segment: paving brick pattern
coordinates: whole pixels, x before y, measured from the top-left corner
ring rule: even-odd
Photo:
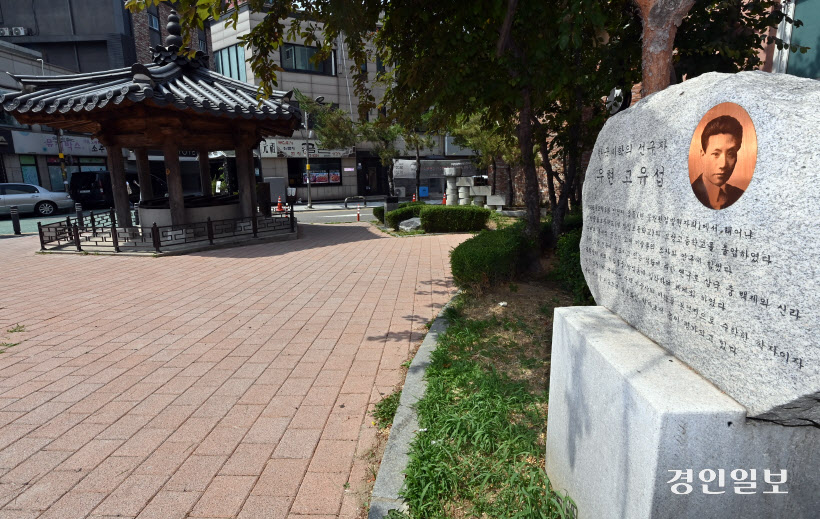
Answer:
[[[369,409],[400,380],[400,366],[407,358],[411,343],[422,339],[426,324],[452,295],[448,251],[464,239],[463,235],[391,238],[365,224],[301,226],[300,240],[163,258],[59,255],[36,255],[37,237],[0,239],[3,274],[0,284],[0,342],[17,343],[0,355],[0,518],[241,518],[354,517],[360,502],[351,489],[361,488],[368,471],[362,457],[376,438]],[[8,333],[18,322],[26,331]]]

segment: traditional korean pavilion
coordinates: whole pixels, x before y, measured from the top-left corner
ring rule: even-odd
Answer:
[[[23,124],[43,124],[55,128],[93,134],[107,149],[117,219],[123,226],[132,226],[124,171],[123,148],[133,149],[136,154],[142,201],[153,197],[149,174],[148,149],[161,149],[164,153],[171,221],[175,225],[185,224],[185,210],[178,153],[181,149],[198,151],[203,196],[211,195],[208,151],[235,150],[241,216],[250,217],[256,214],[256,194],[252,151],[263,138],[270,136],[290,136],[301,123],[301,111],[289,104],[291,92],[274,91],[269,99],[257,100],[255,87],[208,70],[207,56],[200,50],[191,56],[189,49],[180,50],[183,42],[177,13],[172,11],[168,19],[166,45],[153,48],[153,64],[135,64],[129,68],[82,74],[54,76],[12,76],[23,85],[23,90],[0,96],[2,108]]]

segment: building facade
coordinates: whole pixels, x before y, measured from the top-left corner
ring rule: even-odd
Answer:
[[[382,166],[369,143],[363,142],[350,149],[327,150],[318,145],[312,132],[303,127],[290,138],[272,139],[262,143],[257,153],[260,160],[262,176],[266,179],[286,179],[286,186],[296,189],[296,198],[306,202],[308,195],[308,173],[311,179],[311,199],[316,200],[336,200],[355,195],[384,195],[388,193],[387,167]],[[304,45],[304,41],[287,41],[277,52],[273,59],[283,68],[277,74],[279,90],[298,90],[308,98],[324,97],[324,101],[348,113],[353,121],[359,121],[359,102],[355,94],[351,69],[355,64],[350,58],[342,38],[335,42],[332,55],[318,65],[310,61],[316,52],[315,48]],[[210,28],[215,70],[241,81],[258,84],[249,63],[249,50],[241,45],[239,38],[249,32],[264,19],[265,13],[250,11],[247,6],[240,6],[236,28],[226,28],[224,20],[213,21]],[[423,156],[432,160],[457,159],[472,155],[472,151],[454,148],[443,136],[435,136],[433,148],[422,150]],[[375,83],[377,75],[385,69],[379,61],[370,61],[364,66],[373,87],[374,98],[379,99],[385,91]],[[405,167],[400,169],[395,181],[401,195],[410,196],[415,185],[414,177],[411,189]],[[444,179],[425,175],[423,182],[431,193],[443,192]],[[414,158],[414,151],[405,149],[403,141],[399,139],[396,143],[406,159]],[[374,118],[379,115],[373,111],[368,116]],[[456,151],[454,155],[447,155],[448,150]],[[442,167],[432,167],[438,172]]]

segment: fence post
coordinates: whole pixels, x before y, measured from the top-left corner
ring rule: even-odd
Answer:
[[[84,227],[84,225],[82,207],[81,203],[75,203],[75,210],[77,221],[78,226],[80,227]]]
[[[73,241],[72,226],[69,216],[66,216],[66,225],[68,237],[69,241]]]
[[[139,215],[139,202],[136,202],[134,208],[134,222],[136,226],[140,226]]]
[[[156,253],[160,253],[160,244],[161,244],[158,227],[155,221],[152,226],[152,237],[153,245],[155,249]]]
[[[112,242],[116,253],[122,252],[121,251],[119,247],[117,226],[113,226],[112,225],[111,230],[111,232]]]
[[[37,224],[38,228],[39,240],[40,238],[41,251],[45,250],[45,246],[44,235],[41,224],[38,220]]]
[[[253,237],[255,238],[257,237],[258,229],[258,225],[257,216],[255,213],[251,218]]]
[[[209,242],[212,246],[214,243],[214,233],[212,220],[209,216],[206,223],[207,229],[207,234],[209,241]]]
[[[96,227],[95,216],[93,210],[92,210],[90,214],[90,218],[92,230],[93,235],[96,236]]]
[[[293,232],[295,231],[295,226],[294,211],[293,204],[291,204],[290,207],[290,212],[289,216],[290,222],[290,231]]]
[[[82,252],[82,248],[81,247],[79,229],[76,223],[73,225],[74,241],[75,245],[78,252]]]
[[[13,231],[15,235],[21,235],[21,229],[20,224],[18,207],[16,205],[10,207],[10,216],[12,221]]]

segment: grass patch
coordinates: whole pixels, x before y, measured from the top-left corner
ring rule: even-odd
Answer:
[[[5,353],[7,349],[18,345],[21,343],[19,343],[0,342],[0,354]]]
[[[482,299],[461,298],[445,312],[451,326],[440,336],[426,375],[428,385],[425,396],[418,404],[420,430],[412,444],[404,493],[414,518],[486,517],[529,518],[571,517],[569,499],[551,491],[544,469],[550,317],[538,311],[538,300],[544,299],[544,287],[523,284],[514,292],[487,293]],[[508,308],[499,308],[496,302],[500,296],[511,299]]]
[[[25,331],[25,325],[21,325],[18,323],[13,327],[7,330],[8,333],[12,333],[23,332]]]
[[[401,391],[399,390],[383,398],[382,400],[375,404],[373,415],[376,420],[376,424],[379,429],[384,429],[392,425],[395,414],[398,408],[401,395]]]

